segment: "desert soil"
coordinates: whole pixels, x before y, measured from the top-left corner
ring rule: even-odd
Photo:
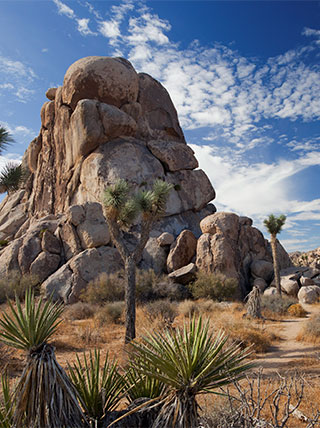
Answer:
[[[284,319],[276,323],[272,327],[273,331],[280,337],[280,341],[269,350],[266,354],[257,355],[257,362],[259,366],[263,367],[264,372],[280,372],[300,369],[305,372],[320,373],[320,345],[296,340],[297,335],[299,334],[303,326],[313,314],[320,313],[320,309],[319,305],[310,305],[304,304],[303,307],[308,313],[307,318],[298,318]]]

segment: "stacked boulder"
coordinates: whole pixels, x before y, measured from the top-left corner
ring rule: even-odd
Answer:
[[[200,233],[199,223],[202,218],[215,211],[215,207],[209,203],[216,195],[206,174],[201,170],[191,148],[187,146],[175,108],[166,89],[149,75],[142,73],[138,74],[129,62],[123,58],[87,57],[76,62],[67,70],[62,87],[49,89],[46,94],[49,101],[45,102],[41,110],[41,128],[39,136],[31,142],[23,158],[23,167],[29,171],[29,177],[23,188],[7,197],[0,206],[0,240],[9,244],[0,250],[0,270],[3,275],[14,269],[22,274],[31,273],[38,275],[45,291],[68,302],[76,300],[82,288],[103,272],[115,271],[122,268],[121,260],[111,241],[101,204],[104,188],[121,179],[126,180],[133,189],[148,189],[159,178],[173,185],[164,219],[157,223],[145,250],[141,266],[161,271],[161,260],[167,257],[166,239],[158,249],[157,239],[164,230],[176,237],[183,229],[191,229],[196,235]]]
[[[102,274],[119,271],[123,268],[121,259],[111,240],[101,203],[105,187],[123,179],[127,181],[133,190],[150,188],[155,179],[159,178],[173,185],[167,205],[165,216],[155,224],[142,256],[140,267],[144,269],[152,268],[158,273],[165,272],[178,283],[185,284],[194,278],[196,270],[219,272],[238,280],[244,295],[255,281],[268,285],[272,279],[272,259],[269,244],[248,218],[229,213],[215,213],[216,209],[210,202],[215,198],[215,192],[206,174],[201,170],[191,148],[187,146],[175,108],[166,89],[149,75],[136,72],[130,63],[123,58],[87,57],[76,62],[67,70],[62,87],[49,89],[46,94],[48,100],[41,109],[41,127],[39,136],[31,142],[23,158],[23,167],[30,172],[28,180],[20,190],[6,197],[0,206],[0,240],[8,244],[0,249],[0,271],[3,276],[14,270],[24,275],[30,273],[38,276],[45,293],[68,302],[76,301],[82,289]],[[282,269],[292,264],[279,243]]]

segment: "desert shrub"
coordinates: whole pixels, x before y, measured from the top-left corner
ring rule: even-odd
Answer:
[[[105,303],[103,307],[99,308],[95,315],[95,319],[98,323],[101,326],[107,324],[113,323],[117,324],[121,324],[123,321],[124,306],[124,302],[120,301],[116,301],[118,302],[113,302]]]
[[[311,341],[315,341],[315,342],[320,340],[320,315],[316,314],[311,317],[304,325],[301,333],[299,334],[298,339]]]
[[[187,288],[180,284],[175,283],[166,275],[158,275],[151,269],[149,270],[137,270],[136,277],[136,296],[138,301],[142,302],[146,302],[152,300],[161,299],[180,300],[188,296],[188,292]]]
[[[77,341],[81,344],[87,347],[88,346],[92,346],[101,344],[102,341],[103,343],[103,339],[99,330],[89,325],[84,325],[86,326],[81,326],[77,329],[76,333],[77,337]]]
[[[65,313],[65,318],[72,320],[78,320],[87,319],[93,317],[95,310],[94,306],[90,304],[82,302],[78,302],[76,303],[71,305],[66,308]]]
[[[147,270],[136,270],[136,296],[137,300],[141,302],[150,300],[155,298],[154,288],[159,278],[152,269]]]
[[[287,296],[282,296],[282,298],[281,298],[277,295],[273,295],[269,296],[262,296],[261,301],[261,309],[262,311],[266,311],[273,314],[280,315],[284,315],[288,313],[288,310],[291,305],[293,305],[297,303],[297,299]]]
[[[120,301],[124,299],[124,280],[120,273],[114,274],[110,274],[102,273],[97,280],[90,282],[84,291],[80,294],[80,300],[87,303],[94,304],[102,305],[106,302],[113,302]]]
[[[185,300],[181,302],[180,302],[178,306],[178,309],[179,313],[185,317],[189,317],[190,318],[194,316],[195,314],[199,314],[200,312],[200,306],[197,302],[190,300]]]
[[[236,296],[238,289],[238,281],[232,278],[227,278],[221,274],[208,274],[204,272],[198,272],[196,280],[190,285],[190,289],[192,296],[196,299],[202,298],[216,300],[220,301],[227,300]]]
[[[308,314],[307,313],[303,307],[298,303],[297,303],[290,306],[289,307],[287,311],[291,316],[300,317],[304,317]]]
[[[6,276],[0,279],[0,303],[4,303],[8,299],[13,299],[16,295],[19,299],[23,299],[27,289],[36,287],[39,282],[37,277],[33,275],[28,274],[22,275],[17,271],[13,271]]]
[[[144,309],[148,316],[151,321],[155,320],[159,316],[163,322],[167,325],[171,325],[178,314],[177,308],[177,304],[171,302],[167,299],[159,300],[151,302],[145,305]]]

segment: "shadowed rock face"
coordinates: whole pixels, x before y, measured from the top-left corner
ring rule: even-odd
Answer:
[[[31,142],[23,158],[23,164],[29,171],[29,178],[23,189],[4,200],[0,207],[0,239],[8,239],[13,242],[0,251],[0,270],[3,275],[14,268],[22,273],[38,274],[50,292],[60,280],[58,295],[67,301],[76,299],[78,293],[87,283],[89,278],[80,267],[82,258],[90,257],[91,266],[99,266],[100,259],[114,270],[121,269],[121,264],[112,251],[108,229],[102,213],[101,200],[104,188],[121,178],[127,180],[133,187],[148,188],[156,178],[160,178],[174,184],[175,188],[171,193],[165,218],[156,224],[152,239],[166,231],[172,233],[175,238],[183,229],[191,229],[196,236],[200,235],[199,222],[203,217],[215,211],[215,207],[207,205],[216,195],[204,171],[197,169],[198,163],[191,148],[186,145],[175,108],[166,89],[152,77],[144,73],[138,74],[130,63],[123,58],[87,57],[79,60],[70,66],[65,75],[62,87],[50,88],[46,93],[48,100],[41,109],[41,127],[39,136]],[[154,265],[153,258],[146,254],[143,266]],[[163,249],[165,265],[167,252]],[[61,288],[61,279],[64,279],[65,286]],[[110,271],[107,266],[100,271]],[[92,273],[100,273],[97,267]]]

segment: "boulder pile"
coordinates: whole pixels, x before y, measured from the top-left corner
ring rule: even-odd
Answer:
[[[47,100],[41,110],[41,127],[39,136],[31,142],[23,158],[23,166],[29,173],[28,180],[19,191],[7,196],[0,206],[0,240],[7,245],[0,250],[0,272],[3,276],[14,270],[24,274],[31,273],[38,276],[44,292],[67,302],[75,302],[83,288],[102,273],[111,273],[122,269],[122,261],[110,238],[101,203],[104,189],[120,179],[126,180],[133,189],[148,189],[157,177],[174,185],[168,201],[165,216],[155,224],[143,254],[140,267],[146,269],[153,268],[157,273],[166,272],[178,282],[184,284],[192,279],[197,269],[209,272],[221,272],[237,279],[244,294],[252,287],[253,281],[268,285],[273,280],[271,249],[260,231],[253,227],[251,219],[231,213],[217,213],[211,202],[215,197],[215,192],[206,174],[201,170],[192,150],[186,143],[175,108],[166,89],[157,81],[145,73],[137,73],[130,63],[122,58],[88,57],[79,60],[70,66],[65,75],[63,86],[46,91]],[[279,243],[280,263],[282,269],[291,266],[291,261]]]

